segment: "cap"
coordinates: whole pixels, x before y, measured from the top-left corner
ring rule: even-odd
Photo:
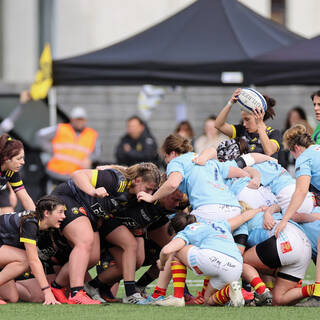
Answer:
[[[235,139],[229,139],[231,140],[227,140],[220,143],[217,148],[217,156],[219,161],[222,161],[233,160],[237,158],[241,155],[239,146]]]
[[[87,114],[84,108],[80,107],[75,107],[71,110],[70,114],[70,118],[73,119],[85,119],[87,118]]]

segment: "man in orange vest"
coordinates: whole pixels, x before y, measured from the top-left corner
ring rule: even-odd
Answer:
[[[74,107],[70,114],[70,123],[61,123],[55,126],[44,128],[39,131],[37,135],[39,144],[44,151],[53,154],[47,164],[47,172],[52,182],[55,184],[65,181],[69,178],[73,172],[80,169],[91,168],[92,161],[98,160],[101,154],[101,145],[98,139],[98,132],[91,128],[86,127],[87,117],[86,111],[81,107]]]

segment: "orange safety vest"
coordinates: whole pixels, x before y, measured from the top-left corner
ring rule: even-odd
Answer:
[[[53,156],[48,163],[47,168],[52,171],[60,174],[67,175],[71,175],[75,171],[79,169],[83,169],[82,164],[82,160],[86,159],[94,150],[98,134],[95,130],[90,128],[85,128],[78,136],[75,131],[70,124],[61,123],[58,126],[56,135],[51,142],[52,144]]]

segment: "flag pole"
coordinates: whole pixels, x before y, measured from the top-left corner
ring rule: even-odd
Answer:
[[[56,89],[57,88],[53,87],[49,90],[48,98],[49,106],[49,125],[52,126],[56,125],[57,121],[57,102]]]

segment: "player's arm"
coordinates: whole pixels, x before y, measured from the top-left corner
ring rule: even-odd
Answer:
[[[179,172],[172,172],[169,176],[165,183],[152,195],[142,191],[138,193],[137,197],[140,202],[142,200],[150,203],[163,198],[169,195],[175,191],[179,186],[183,178],[182,174]]]
[[[285,227],[288,221],[291,219],[303,202],[307,194],[310,185],[311,177],[307,175],[300,175],[296,180],[296,187],[294,192],[291,198],[288,208],[285,213],[282,219],[277,226],[275,232],[275,237],[278,237],[280,233]]]
[[[207,147],[209,148],[204,149],[201,153],[191,160],[195,163],[199,165],[205,165],[207,161],[213,159],[217,160],[217,152],[216,148],[212,147]]]
[[[84,169],[82,170],[78,170],[74,172],[73,172],[71,177],[74,182],[78,188],[82,190],[84,192],[93,197],[97,197],[101,198],[105,197],[109,195],[106,189],[103,187],[96,188],[96,184],[98,172],[98,170]]]
[[[33,275],[34,275],[38,282],[44,294],[45,299],[44,304],[60,304],[54,297],[49,285],[41,262],[38,256],[38,253],[36,244],[30,243],[25,242],[24,245],[25,246],[28,263],[31,269]]]
[[[230,113],[232,106],[238,99],[238,95],[240,94],[241,88],[239,88],[235,90],[230,99],[225,106],[219,113],[215,122],[215,127],[226,135],[231,138],[234,138],[234,127],[230,124],[226,122],[227,120],[228,114]]]
[[[241,225],[250,220],[258,213],[265,210],[267,208],[265,207],[260,207],[256,209],[252,209],[245,211],[239,215],[227,220],[230,226],[232,232],[233,231],[240,227]]]
[[[179,238],[176,238],[171,241],[165,246],[162,249],[160,253],[160,257],[159,259],[160,261],[159,266],[160,270],[163,270],[164,267],[169,258],[173,256],[174,252],[175,253],[184,247],[186,243],[183,239]]]
[[[32,199],[28,193],[27,192],[25,188],[16,191],[16,195],[25,210],[29,210],[34,211],[35,209],[35,205]]]
[[[258,170],[255,169],[251,167],[244,167],[246,168],[242,169],[248,173],[251,180],[248,185],[247,187],[250,188],[254,189],[258,189],[260,185],[260,179],[261,175]]]

